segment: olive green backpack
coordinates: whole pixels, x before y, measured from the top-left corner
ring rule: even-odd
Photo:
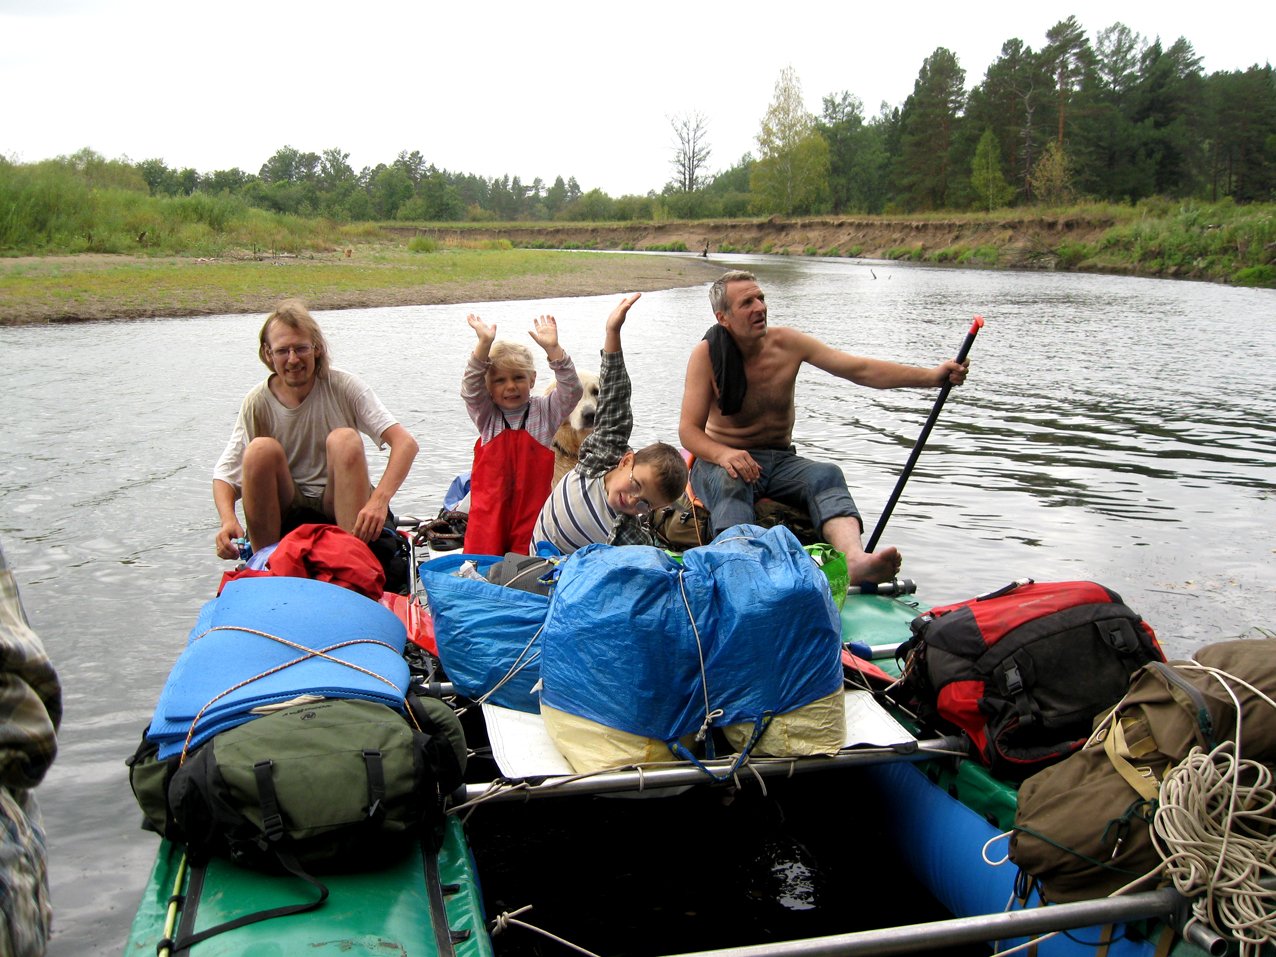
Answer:
[[[1164,775],[1197,746],[1208,752],[1222,742],[1235,740],[1237,714],[1232,694],[1241,702],[1243,758],[1267,764],[1276,763],[1276,710],[1239,682],[1230,682],[1232,695],[1211,675],[1183,662],[1149,662],[1133,675],[1126,696],[1095,723],[1100,730],[1080,751],[1028,778],[1020,787],[1010,856],[1019,869],[1039,882],[1043,898],[1051,902],[1070,902],[1108,895],[1161,863],[1150,829]],[[1204,647],[1193,655],[1195,663],[1226,673],[1270,694],[1276,686],[1276,639],[1230,640]]]
[[[440,837],[446,800],[462,782],[466,748],[457,717],[443,701],[411,695],[410,717],[379,703],[356,699],[328,699],[267,714],[220,733],[185,759],[155,760],[155,746],[145,741],[129,762],[131,782],[148,827],[185,846],[193,861],[222,855],[250,867],[276,868],[283,853],[305,867],[317,869],[360,869],[374,867],[406,851],[418,836],[433,847]]]

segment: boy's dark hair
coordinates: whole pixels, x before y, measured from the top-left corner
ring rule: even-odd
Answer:
[[[686,463],[680,451],[667,443],[657,442],[636,451],[634,460],[635,464],[649,465],[657,476],[657,490],[665,503],[671,503],[684,493],[688,479],[688,471]]]

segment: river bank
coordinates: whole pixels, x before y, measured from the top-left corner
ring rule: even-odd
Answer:
[[[405,237],[424,235],[442,242],[505,241],[517,247],[532,248],[665,251],[723,253],[735,252],[945,262],[968,262],[1012,268],[1055,268],[1061,265],[1060,245],[1094,243],[1117,224],[1113,217],[1098,217],[914,219],[817,217],[788,219],[701,221],[619,224],[539,224],[387,226],[386,230]]]
[[[1245,207],[1205,207],[1163,200],[1137,206],[1088,205],[1069,210],[1027,210],[907,217],[822,217],[617,224],[479,224],[388,227],[402,236],[424,236],[440,242],[507,242],[516,247],[666,251],[698,253],[753,253],[889,260],[989,268],[1056,270],[1208,281],[1247,286],[1276,288],[1276,221],[1271,204]]]
[[[1276,288],[1276,231],[1269,207],[1232,208],[1229,219],[1186,207],[1157,210],[1089,206],[1075,213],[911,217],[811,218],[606,224],[566,223],[370,225],[348,240],[337,227],[311,235],[281,236],[270,248],[228,249],[210,257],[86,254],[0,258],[0,325],[264,312],[282,297],[297,296],[316,310],[580,296],[671,288],[710,282],[721,270],[695,254],[747,253],[899,261],[993,269],[1057,270],[1196,280]],[[626,252],[692,254],[679,256],[629,256]]]
[[[93,254],[0,259],[0,325],[13,325],[268,312],[281,298],[298,297],[317,310],[588,296],[693,286],[712,281],[722,269],[692,257],[563,252],[535,249],[483,249],[443,248],[428,254],[410,253],[402,242],[385,242],[291,255],[247,255],[221,258],[147,257]]]

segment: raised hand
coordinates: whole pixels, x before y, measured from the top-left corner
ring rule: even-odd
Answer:
[[[636,293],[621,300],[609,316],[606,323],[607,332],[618,331],[623,326],[629,310],[636,301],[641,297],[642,293]]]
[[[529,335],[545,351],[548,358],[552,360],[561,358],[562,351],[559,345],[558,331],[555,317],[551,315],[542,315],[534,320],[533,329],[529,331]]]
[[[495,339],[496,333],[496,324],[490,326],[483,322],[479,316],[470,313],[466,318],[467,322],[477,335],[480,344],[489,347]]]

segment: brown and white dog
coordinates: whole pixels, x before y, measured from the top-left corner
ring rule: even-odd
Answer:
[[[571,471],[578,462],[579,449],[585,438],[593,431],[599,390],[599,382],[597,374],[577,370],[584,389],[582,397],[572,411],[569,417],[557,430],[552,445],[555,455],[552,486],[556,486],[565,474]],[[544,394],[549,395],[557,386],[557,382],[551,382]]]

